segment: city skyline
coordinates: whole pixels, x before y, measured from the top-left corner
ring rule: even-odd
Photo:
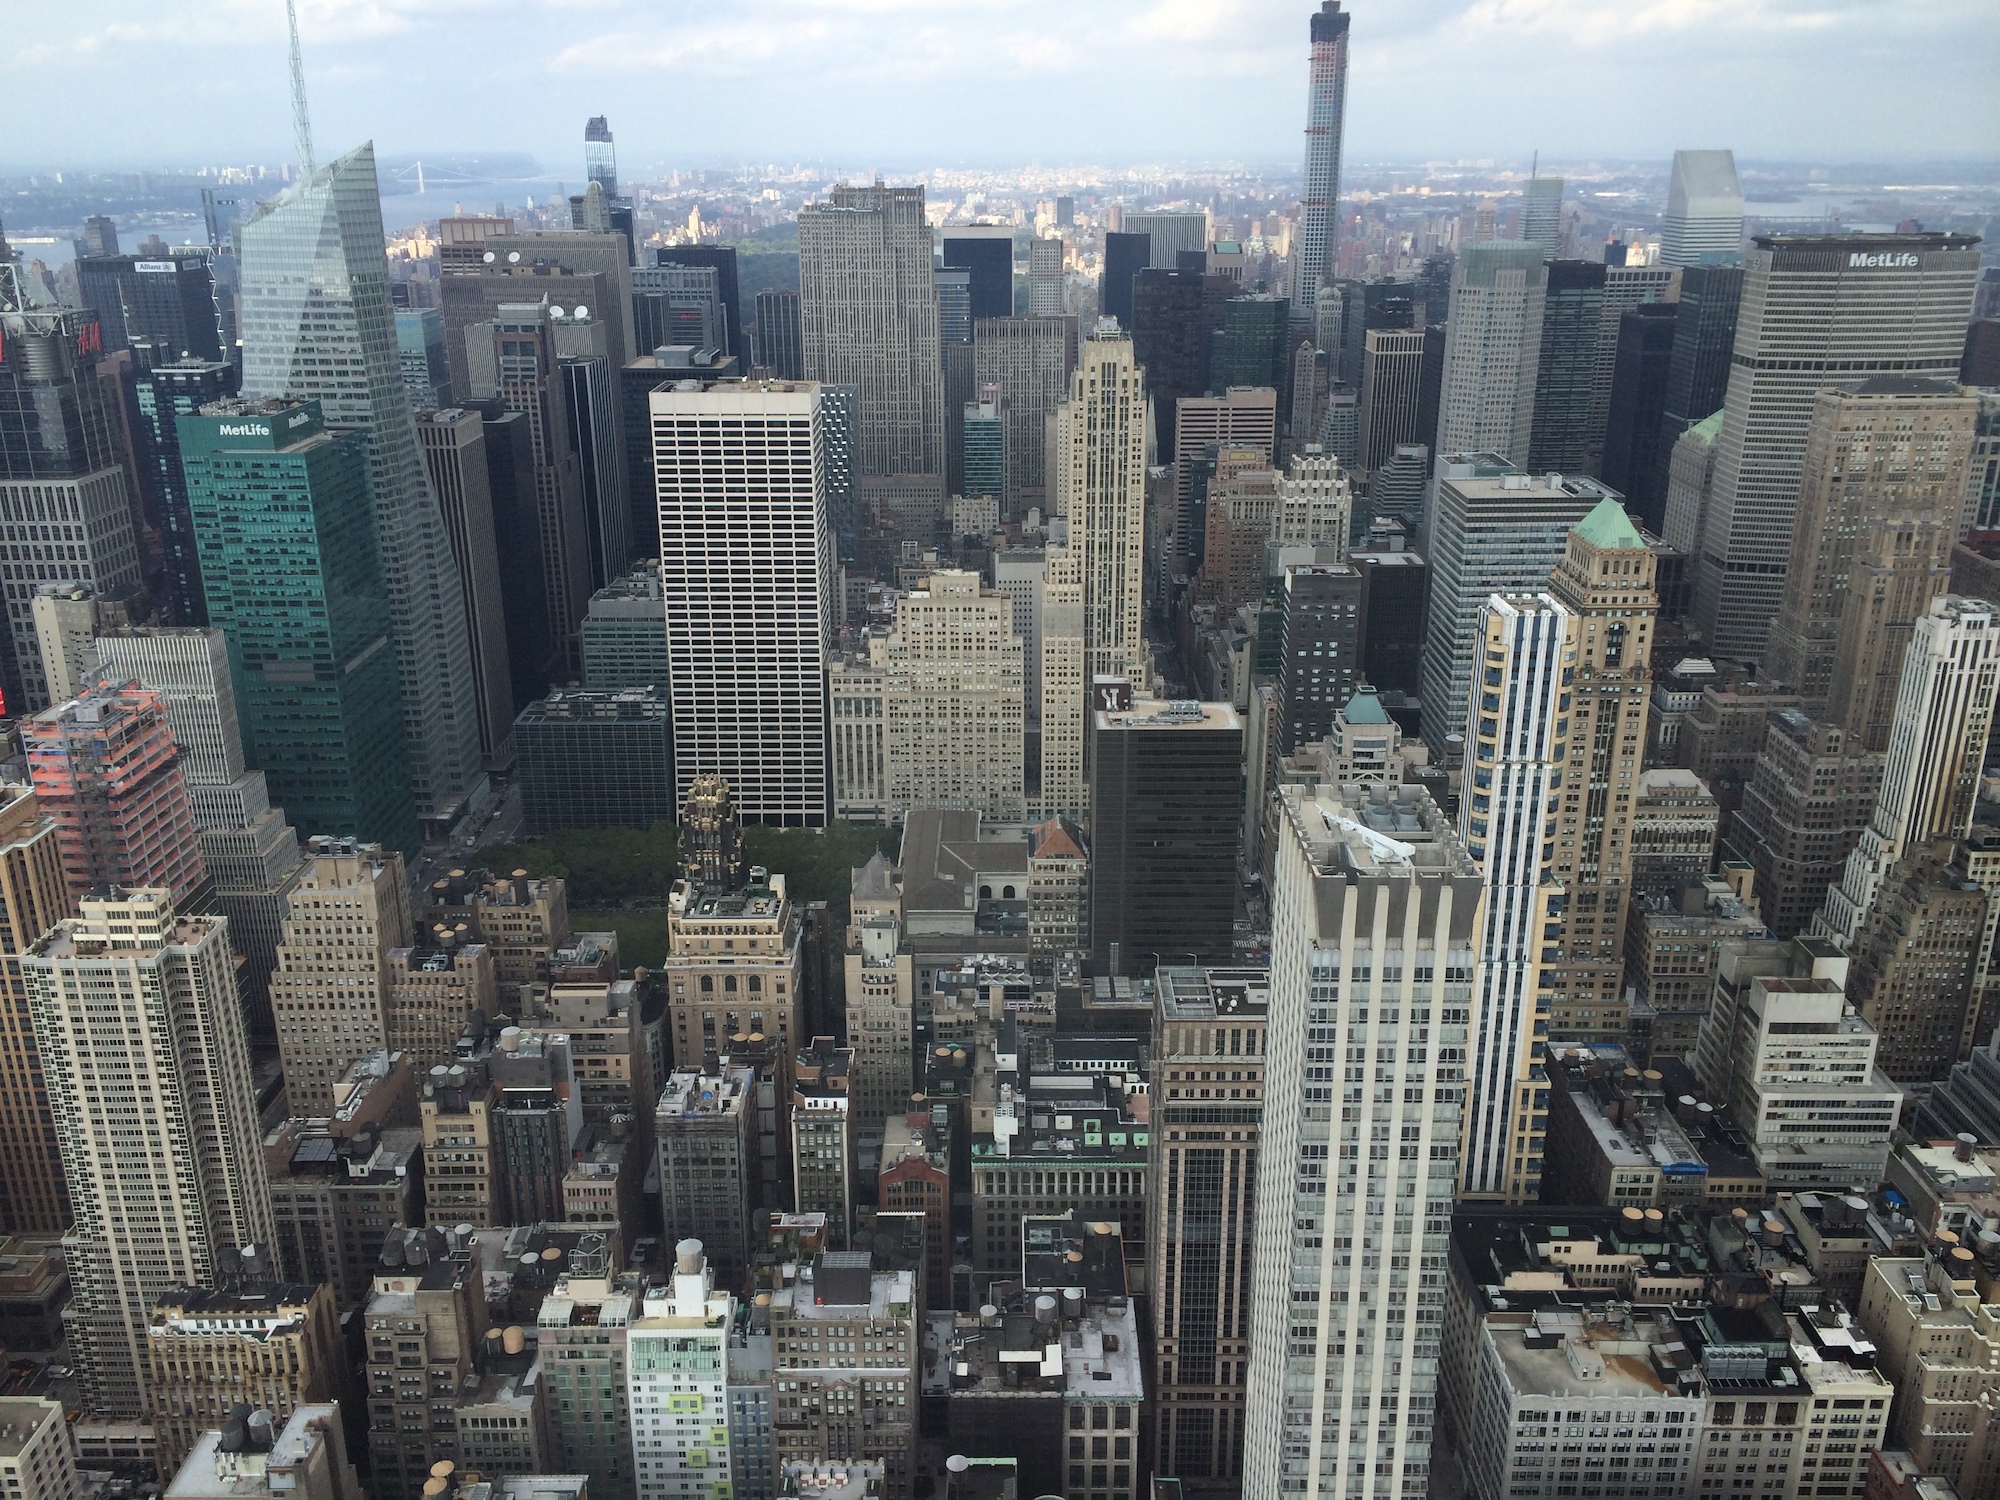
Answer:
[[[1082,153],[1120,162],[1196,159],[1296,160],[1305,51],[1297,6],[1261,0],[1108,4],[1077,13],[1045,3],[960,8],[948,28],[911,0],[760,0],[719,19],[657,14],[617,0],[558,17],[525,0],[492,0],[471,28],[462,9],[435,11],[413,0],[382,0],[360,12],[314,0],[299,9],[308,91],[329,140],[375,138],[383,153],[502,144],[568,166],[578,117],[606,112],[616,126],[627,177],[663,162],[786,157],[807,139],[821,152],[891,160],[1069,158]],[[1869,8],[1797,0],[1728,8],[1705,3],[1613,9],[1574,0],[1428,0],[1353,9],[1355,45],[1346,156],[1508,154],[1665,157],[1692,132],[1760,158],[1976,161],[2000,148],[2000,108],[1979,85],[1978,60],[2000,45],[2000,17],[1968,0],[1901,7],[1893,31],[1876,26]],[[5,165],[40,168],[132,163],[114,116],[80,117],[63,107],[80,65],[113,93],[170,69],[179,79],[176,148],[284,158],[287,128],[282,7],[244,0],[163,14],[127,0],[90,0],[62,33],[46,28],[24,50],[20,117],[48,134],[14,134]],[[1916,93],[1964,101],[1952,149],[1939,157],[1934,119],[1897,107]],[[1622,104],[1582,128],[1569,87],[1583,73]],[[661,127],[655,86],[665,72],[686,92]],[[220,72],[194,63],[225,46],[245,65]],[[425,100],[449,104],[446,132]],[[996,140],[995,109],[1012,122]]]

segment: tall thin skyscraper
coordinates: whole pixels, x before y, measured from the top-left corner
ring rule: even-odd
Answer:
[[[1589,409],[1584,435],[1586,459],[1590,472],[1598,473],[1607,431],[1623,314],[1635,308],[1670,297],[1677,272],[1661,266],[1606,267],[1592,373]]]
[[[1341,11],[1340,0],[1323,0],[1319,10],[1310,17],[1311,50],[1304,194],[1299,223],[1294,294],[1299,305],[1311,307],[1320,287],[1337,273],[1338,206],[1350,17]]]
[[[1562,202],[1564,178],[1534,175],[1524,184],[1520,226],[1520,240],[1540,246],[1545,256],[1553,260],[1560,254],[1562,235]]]
[[[1657,536],[1664,523],[1664,476],[1658,446],[1663,428],[1664,403],[1679,319],[1674,303],[1646,303],[1625,312],[1621,318],[1608,417],[1599,472],[1606,483],[1626,496],[1628,507]]]
[[[1622,970],[1629,895],[1634,788],[1640,774],[1651,688],[1649,665],[1657,603],[1655,558],[1617,498],[1608,495],[1570,532],[1564,556],[1549,580],[1549,594],[1577,616],[1571,719],[1576,729],[1565,774],[1566,787],[1553,869],[1568,898],[1562,965],[1555,978],[1550,1033],[1621,1032]]]
[[[1028,248],[1029,302],[1027,312],[1030,317],[1058,317],[1064,315],[1064,274],[1065,244],[1058,235],[1031,239]]]
[[[811,382],[717,381],[686,389],[664,386],[650,393],[659,499],[658,527],[675,741],[676,804],[684,805],[697,776],[718,775],[728,783],[744,821],[823,827],[830,814],[824,652],[839,617],[833,538],[827,515],[820,388]]]
[[[1052,484],[1055,513],[1068,517],[1069,548],[1080,557],[1084,587],[1086,672],[1137,679],[1146,654],[1142,631],[1142,595],[1148,413],[1146,395],[1130,337],[1107,318],[1083,345],[1067,401],[1056,409],[1056,452],[1062,468]]]
[[[1386,465],[1403,445],[1428,442],[1430,436],[1419,428],[1425,337],[1423,330],[1366,330],[1359,414],[1361,433],[1359,467],[1369,474]]]
[[[1557,817],[1571,722],[1566,707],[1580,624],[1570,609],[1548,594],[1493,595],[1481,612],[1478,631],[1484,666],[1470,693],[1466,738],[1466,791],[1459,810],[1462,838],[1485,879],[1485,918],[1471,975],[1478,1028],[1468,1048],[1470,1089],[1465,1118],[1460,1189],[1465,1196],[1532,1202],[1539,1192],[1545,1124],[1535,1109],[1536,1089],[1546,1086],[1543,1040],[1553,1007],[1543,964],[1550,932],[1561,932],[1564,889],[1554,878]]]
[[[753,338],[754,362],[779,379],[796,380],[803,378],[802,334],[799,293],[788,289],[767,289],[756,293]]]
[[[1434,454],[1494,452],[1517,464],[1526,464],[1532,431],[1548,271],[1540,247],[1516,241],[1486,241],[1465,246],[1453,273]]]
[[[243,1022],[225,921],[177,911],[166,890],[113,888],[83,899],[81,912],[35,943],[21,962],[76,1221],[66,1265],[75,1297],[67,1321],[87,1405],[102,1416],[136,1417],[146,1409],[141,1382],[153,1301],[171,1286],[215,1286],[230,1249],[272,1243],[275,1229]]]
[[[1415,1496],[1427,1493],[1445,1291],[1427,1282],[1446,1267],[1464,1084],[1461,1066],[1436,1060],[1465,1048],[1482,899],[1481,877],[1446,818],[1422,789],[1350,786],[1280,789],[1263,1111],[1257,1163],[1256,1224],[1242,1470],[1245,1497]],[[1360,1056],[1369,1066],[1328,1067],[1327,1060]]]
[[[245,396],[319,399],[328,424],[364,432],[417,811],[422,819],[449,821],[482,780],[481,750],[467,618],[439,508],[424,470],[398,358],[372,145],[366,145],[323,167],[264,205],[241,227],[241,317]]]
[[[804,369],[808,380],[856,386],[860,472],[884,475],[943,475],[945,468],[943,395],[937,296],[933,281],[932,235],[925,216],[923,187],[889,188],[878,182],[870,186],[836,186],[825,203],[808,204],[799,213],[801,319]]]
[[[1970,827],[2000,680],[2000,613],[1986,601],[1945,594],[1916,623],[1904,659],[1881,788],[1874,813],[1812,927],[1816,935],[1830,937],[1846,949],[1874,904],[1884,877],[1894,863],[1927,840],[1964,838]]]
[[[1763,672],[1800,695],[1802,708],[1813,717],[1833,717],[1871,750],[1886,750],[1904,652],[1916,621],[1950,584],[1950,552],[1957,530],[1979,401],[1949,382],[1875,375],[1853,390],[1824,390],[1816,398],[1806,441],[1798,509],[1781,603],[1771,631]]]
[[[1674,155],[1658,263],[1671,267],[1736,264],[1743,256],[1744,200],[1731,150],[1677,150]]]
[[[1713,653],[1755,660],[1764,650],[1769,626],[1781,603],[1810,417],[1819,391],[1830,385],[1858,385],[1876,373],[1945,380],[1955,379],[1978,270],[1977,241],[1963,234],[1758,235],[1750,252],[1711,486],[1696,558],[1692,620]]]
[[[618,184],[615,145],[606,115],[592,116],[586,123],[584,152],[587,180],[600,186],[606,200],[618,197]]]
[[[18,958],[73,909],[60,854],[56,824],[44,813],[31,789],[17,785],[0,786],[0,995],[7,1002],[0,1012],[0,1090],[16,1110],[0,1172],[0,1232],[64,1233],[73,1222],[57,1137],[44,1076],[44,1057],[37,1045]]]
[[[422,413],[417,424],[424,459],[444,519],[462,593],[467,603],[472,667],[476,682],[482,748],[490,767],[503,767],[513,760],[510,746],[515,707],[511,687],[505,598],[485,424],[478,411],[454,407]]]
[[[1531,472],[1587,473],[1591,396],[1603,309],[1606,269],[1601,263],[1582,260],[1555,260],[1548,264],[1530,443],[1524,466]]]

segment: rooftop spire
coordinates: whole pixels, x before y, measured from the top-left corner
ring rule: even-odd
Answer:
[[[289,35],[289,53],[292,105],[297,149],[304,177],[309,180],[316,170],[304,86],[301,53],[296,15],[295,0],[286,0]]]

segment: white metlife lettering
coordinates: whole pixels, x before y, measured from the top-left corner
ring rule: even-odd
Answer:
[[[1909,268],[1919,265],[1919,256],[1914,252],[1858,252],[1851,252],[1848,264],[1849,268]]]
[[[223,423],[218,426],[218,435],[228,437],[270,437],[270,427],[260,423]]]

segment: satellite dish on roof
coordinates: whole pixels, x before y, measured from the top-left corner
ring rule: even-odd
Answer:
[[[483,261],[490,264],[496,261],[497,257],[494,251],[489,250],[484,252],[483,257]]]
[[[576,320],[587,320],[589,313],[589,309],[584,305],[579,305],[575,307],[573,315]]]

